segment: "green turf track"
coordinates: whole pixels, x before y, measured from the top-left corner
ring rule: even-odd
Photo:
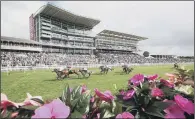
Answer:
[[[101,90],[101,91],[110,90],[114,93],[116,92],[115,88],[114,88],[113,84],[116,84],[118,89],[126,86],[127,84],[127,80],[129,80],[133,75],[139,73],[146,74],[158,74],[162,77],[166,79],[167,78],[164,74],[170,72],[168,73],[173,73],[172,65],[165,65],[163,66],[136,66],[134,70],[131,74],[127,75],[121,74],[122,69],[120,68],[115,68],[115,70],[111,72],[110,72],[106,75],[100,75],[96,74],[99,73],[99,69],[95,68],[89,69],[96,73],[92,74],[90,78],[86,79],[77,79],[77,75],[71,75],[70,78],[72,79],[65,79],[60,81],[56,79],[56,74],[51,72],[51,70],[38,70],[21,72],[17,71],[13,72],[10,72],[10,75],[7,75],[7,73],[1,73],[1,92],[5,93],[8,97],[10,100],[19,102],[24,100],[26,97],[26,93],[28,92],[34,96],[43,96],[43,100],[50,99],[60,96],[65,85],[67,83],[71,86],[76,86],[82,84],[86,84],[88,88],[92,90],[92,93],[94,88],[97,88]],[[192,69],[194,69],[194,65],[185,65],[185,68]]]

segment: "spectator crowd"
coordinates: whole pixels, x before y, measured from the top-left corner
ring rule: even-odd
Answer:
[[[129,64],[136,63],[140,64],[145,63],[181,63],[194,62],[194,59],[192,58],[145,58],[145,57],[138,54],[132,53],[125,54],[117,53],[114,54],[110,53],[99,53],[97,56],[93,55],[79,55],[77,54],[75,55],[55,53],[45,53],[19,52],[14,52],[2,51],[1,54],[1,66],[4,67],[26,66],[30,66],[55,65],[69,65],[88,64],[105,64],[110,65],[114,64],[123,63]]]

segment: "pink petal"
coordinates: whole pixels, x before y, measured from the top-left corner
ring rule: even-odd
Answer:
[[[167,100],[163,102],[173,102],[174,104],[171,105],[166,109],[163,111],[166,113],[165,118],[168,118],[166,119],[171,118],[185,118],[184,111],[182,110],[181,109],[176,103],[174,103],[175,102],[171,100]]]
[[[110,91],[106,91],[103,93],[98,90],[99,89],[94,89],[95,91],[95,93],[100,99],[105,101],[108,102],[114,99],[114,96],[112,96]]]
[[[31,117],[33,118],[37,118],[35,119],[40,118],[51,118],[52,117],[50,109],[46,108],[48,107],[43,106],[38,108],[35,110],[35,115]]]
[[[116,119],[122,119],[122,115],[120,114],[119,113],[116,117]]]
[[[153,88],[151,93],[152,97],[158,97],[156,96],[160,97],[163,97],[164,95],[162,90],[158,88]]]
[[[95,99],[94,97],[91,97],[90,102],[92,102],[93,103]]]
[[[82,88],[82,93],[84,93],[87,89],[86,85],[83,85]]]
[[[124,118],[133,119],[134,117],[131,113],[127,112],[123,112],[122,114],[122,118]]]
[[[186,98],[185,98],[180,95],[176,95],[175,97],[174,95],[174,99],[177,104],[181,109],[189,114],[193,114],[194,112],[194,105],[191,101]]]
[[[53,110],[52,111],[52,116],[54,116],[56,118],[67,118],[69,116],[70,112],[70,108],[64,104],[61,100],[57,99],[56,99],[52,101]]]
[[[157,74],[148,76],[146,77],[150,80],[154,80],[159,76]]]
[[[5,94],[1,93],[1,101],[6,100],[8,100],[7,96]]]
[[[189,114],[194,114],[194,104],[190,101],[186,104],[186,106],[184,107],[188,107],[184,109],[186,110],[183,111],[185,111]]]
[[[132,98],[135,93],[135,90],[131,89],[133,90],[129,90],[125,95],[123,98],[125,100]]]

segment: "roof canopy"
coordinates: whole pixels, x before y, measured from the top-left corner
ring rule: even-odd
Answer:
[[[93,19],[91,18],[85,17],[78,15],[72,13],[68,11],[61,8],[55,6],[49,3],[45,5],[40,8],[34,15],[34,17],[38,15],[39,14],[43,14],[53,17],[69,22],[77,24],[86,26],[87,27],[92,28],[101,22],[100,21],[100,20]]]
[[[144,40],[149,38],[143,37],[138,36],[125,33],[118,32],[109,30],[104,30],[99,33],[97,34],[100,35],[107,36],[116,37],[128,39],[140,40]]]
[[[39,44],[41,43],[31,40],[23,39],[19,38],[9,37],[5,36],[1,36],[1,41],[13,42],[22,43],[35,44]]]

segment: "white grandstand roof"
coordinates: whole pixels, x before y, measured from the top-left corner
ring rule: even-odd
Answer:
[[[12,42],[22,43],[35,44],[39,44],[41,43],[31,40],[18,38],[13,37],[1,36],[1,41],[5,41]]]
[[[77,24],[83,25],[87,27],[92,28],[101,22],[100,21],[100,20],[90,18],[74,14],[68,11],[63,9],[51,4],[52,3],[49,3],[45,5],[40,8],[34,15],[34,17],[38,15],[39,14],[43,14],[53,17],[69,22]]]
[[[104,30],[99,33],[97,34],[101,36],[101,35],[106,36],[116,37],[128,39],[141,40],[145,40],[149,38],[134,35],[129,34],[125,33],[118,32],[109,30]]]

